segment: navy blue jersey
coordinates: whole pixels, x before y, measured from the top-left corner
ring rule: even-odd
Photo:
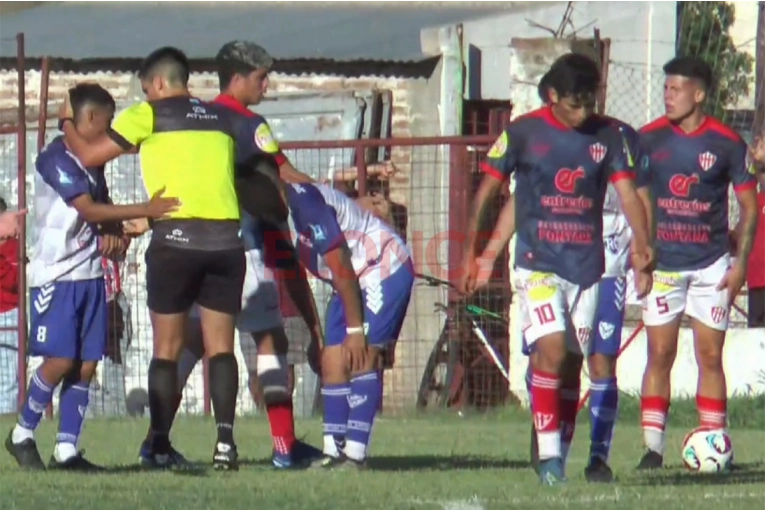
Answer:
[[[648,186],[655,202],[656,242],[657,268],[664,270],[691,270],[707,267],[729,251],[728,192],[731,183],[736,191],[756,188],[755,170],[748,160],[746,144],[740,136],[716,119],[708,116],[699,128],[691,133],[686,133],[663,117],[640,129],[640,148],[642,155],[637,180],[640,187]]]
[[[593,115],[580,129],[570,129],[559,122],[553,115],[550,107],[544,107],[519,118],[512,122],[489,151],[487,161],[481,166],[484,172],[504,180],[514,173],[516,181],[515,199],[517,232],[515,264],[528,270],[550,272],[578,285],[589,286],[598,281],[604,272],[603,219],[603,206],[608,183],[625,178],[635,178],[625,140],[611,119]]]

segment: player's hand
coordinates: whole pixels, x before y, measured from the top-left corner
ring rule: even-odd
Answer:
[[[638,299],[643,299],[649,294],[652,289],[653,280],[653,276],[651,271],[634,271],[634,281],[636,293]]]
[[[150,230],[149,222],[147,218],[141,218],[123,222],[123,227],[125,235],[132,237],[138,237],[142,235]]]
[[[145,204],[147,216],[148,218],[159,219],[166,217],[168,214],[177,210],[181,204],[179,199],[164,196],[165,189],[164,187],[154,193],[150,201]]]
[[[102,256],[112,259],[124,254],[124,244],[122,236],[119,236],[111,234],[105,234],[100,237],[99,242]]]
[[[486,286],[491,278],[496,260],[496,256],[485,251],[476,260],[477,271],[473,290],[476,291]]]
[[[477,257],[472,252],[465,255],[458,269],[458,277],[454,284],[460,294],[469,295],[475,291],[477,282],[479,269],[478,268]]]
[[[748,148],[749,154],[752,160],[761,166],[765,164],[765,136],[758,136]]]
[[[727,271],[718,285],[716,290],[721,291],[727,288],[728,300],[728,307],[732,306],[734,302],[745,282],[747,271],[745,265],[737,263],[730,267]]]
[[[70,94],[67,92],[64,97],[64,100],[59,107],[58,114],[58,119],[60,120],[69,119],[73,119],[74,115],[73,114],[73,110],[71,104]]]
[[[20,230],[20,222],[22,217],[28,213],[26,209],[19,211],[6,211],[0,214],[0,239],[9,239],[18,237]]]
[[[360,372],[364,370],[366,366],[367,350],[367,342],[364,333],[354,333],[346,336],[343,345],[346,365],[352,373],[355,372]]]
[[[639,272],[644,271],[648,272],[652,271],[654,267],[655,257],[654,251],[651,246],[637,247],[633,246],[631,253],[631,267]]]

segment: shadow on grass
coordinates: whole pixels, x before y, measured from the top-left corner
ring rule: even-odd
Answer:
[[[373,456],[368,460],[369,469],[376,471],[407,471],[430,470],[442,471],[459,470],[502,469],[523,469],[531,466],[528,461],[467,456],[451,456],[421,455],[419,456]]]
[[[737,464],[728,472],[716,474],[708,473],[697,473],[686,471],[659,471],[626,481],[623,485],[638,486],[674,486],[705,485],[712,486],[760,484],[765,483],[765,463],[761,462]]]
[[[135,474],[146,473],[163,473],[167,472],[177,476],[198,477],[206,477],[210,468],[209,464],[196,463],[192,463],[186,466],[163,470],[154,470],[143,467],[137,464],[110,466],[103,471],[92,472],[86,474],[111,475]]]

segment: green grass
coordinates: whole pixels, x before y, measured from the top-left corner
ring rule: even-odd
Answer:
[[[382,418],[376,426],[371,469],[365,472],[274,472],[269,466],[270,440],[266,421],[256,418],[238,420],[236,433],[243,465],[239,473],[215,473],[207,468],[213,445],[212,420],[181,417],[176,425],[173,442],[189,457],[200,462],[199,469],[182,472],[140,472],[133,467],[138,445],[146,430],[146,420],[91,420],[86,422],[82,446],[91,460],[113,468],[113,474],[21,473],[8,455],[0,455],[0,509],[76,509],[80,510],[197,509],[357,510],[361,509],[470,510],[519,508],[548,509],[639,509],[643,510],[762,509],[765,498],[765,430],[736,428],[731,431],[740,470],[721,476],[699,476],[684,471],[680,466],[679,444],[688,427],[671,426],[668,441],[668,469],[654,476],[638,475],[632,469],[641,455],[641,434],[633,419],[623,419],[616,433],[612,465],[620,481],[613,486],[589,486],[582,477],[587,447],[587,426],[580,425],[568,468],[570,485],[560,488],[541,488],[528,464],[529,418],[522,411],[504,410],[497,413],[460,418],[450,413],[406,419]],[[46,421],[37,432],[42,455],[47,458],[52,450],[56,424]],[[320,423],[315,420],[299,421],[298,431],[316,444],[320,438]],[[12,420],[0,421],[1,433],[12,427]]]

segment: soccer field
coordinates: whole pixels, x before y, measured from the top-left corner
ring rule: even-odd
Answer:
[[[586,485],[583,475],[588,433],[586,423],[581,422],[568,467],[570,485],[560,488],[541,487],[528,464],[529,419],[520,412],[502,412],[498,414],[460,418],[451,414],[409,419],[381,418],[375,428],[374,459],[366,472],[274,472],[269,465],[270,443],[267,421],[255,418],[238,420],[236,436],[243,464],[239,473],[216,473],[208,468],[213,446],[213,421],[182,417],[175,427],[174,442],[189,458],[200,461],[199,468],[182,472],[141,472],[135,466],[137,448],[146,430],[147,420],[87,420],[82,445],[90,460],[110,467],[113,472],[104,474],[21,473],[4,450],[0,456],[0,509],[78,509],[82,510],[195,509],[361,510],[365,509],[470,510],[519,508],[548,509],[590,509],[611,508],[651,510],[694,509],[762,509],[765,498],[765,430],[731,430],[740,471],[713,477],[690,474],[681,468],[679,450],[685,428],[675,426],[668,437],[670,468],[658,475],[639,476],[632,470],[642,452],[639,427],[625,424],[617,428],[612,464],[620,483],[609,486]],[[47,460],[52,450],[55,422],[45,422],[37,432],[42,456]],[[320,421],[306,420],[298,423],[298,432],[317,444],[320,438]],[[13,420],[2,420],[3,439]]]

